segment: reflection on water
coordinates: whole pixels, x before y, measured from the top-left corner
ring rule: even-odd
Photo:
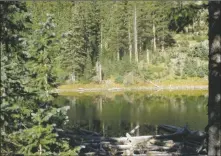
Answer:
[[[68,113],[70,122],[69,125],[77,125],[86,129],[99,132],[107,136],[123,136],[137,125],[141,125],[136,135],[142,135],[153,134],[157,133],[157,125],[162,124],[168,124],[178,126],[183,126],[187,124],[191,128],[189,129],[203,130],[207,123],[207,106],[207,98],[204,94],[200,95],[180,95],[156,94],[133,92],[129,92],[118,95],[111,96],[112,93],[108,93],[108,96],[101,95],[73,96],[60,96],[56,99],[55,103],[70,105],[70,109]]]

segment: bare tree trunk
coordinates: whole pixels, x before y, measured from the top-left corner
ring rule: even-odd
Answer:
[[[101,23],[100,33],[101,31],[100,41],[101,39],[100,44],[100,55],[102,55],[103,47],[103,40],[102,42],[103,36],[102,29],[102,25]]]
[[[138,62],[138,56],[137,41],[137,23],[136,19],[137,21],[136,8],[136,4],[134,7],[134,43],[135,57],[135,62],[139,63]]]
[[[161,47],[162,45],[161,50],[163,53],[163,55],[165,55],[164,52],[165,52],[164,47],[164,41],[165,43],[164,39],[165,41],[164,34],[165,36],[164,31],[164,27],[163,30],[163,36],[162,43]]]
[[[100,61],[97,61],[96,64],[96,72],[98,79],[99,82],[103,81],[102,80],[102,69]]]
[[[102,66],[100,62],[99,63],[99,80],[101,83],[102,79]]]
[[[153,29],[152,27],[153,33],[153,50],[155,53],[156,49],[156,30],[154,20],[153,23]]]
[[[148,65],[150,61],[149,56],[149,50],[147,48],[146,53],[146,59]]]
[[[139,49],[138,53],[142,54],[141,53],[142,48],[141,43],[141,38],[139,41]]]
[[[42,155],[42,146],[43,145],[39,144],[39,155]]]
[[[103,49],[103,37],[102,28],[103,28],[101,23],[100,33],[101,31],[101,35],[100,38],[101,36],[100,41],[100,52],[98,64],[98,72],[99,82],[103,81],[102,80],[102,69],[101,60]]]
[[[120,51],[118,49],[117,54],[117,61],[121,60],[120,59]]]
[[[119,29],[115,30],[117,31],[117,41],[118,43],[116,47],[116,53],[117,61],[120,61],[120,54],[119,41],[119,35],[118,37],[119,34],[118,33]]]
[[[120,52],[119,45],[117,45],[117,61],[120,61]],[[118,33],[117,35],[117,39],[118,43],[119,43]]]
[[[132,48],[131,39],[130,26],[130,20],[129,23],[129,27],[128,31],[129,41],[129,57],[131,63],[132,60]]]
[[[208,124],[206,128],[208,135],[207,141],[208,153],[209,156],[220,156],[221,151],[220,150],[221,142],[220,144],[221,136],[220,114],[221,96],[221,2],[219,1],[209,1],[209,90],[208,111]]]
[[[71,82],[75,82],[76,80],[75,73],[74,71],[71,75]]]

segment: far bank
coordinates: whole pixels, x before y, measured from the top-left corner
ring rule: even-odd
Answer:
[[[85,84],[81,83],[65,84],[58,87],[55,91],[56,92],[97,92],[108,91],[112,92],[129,91],[134,91],[163,90],[207,90],[208,88],[208,80],[207,80],[203,78],[195,78],[191,79],[181,79],[167,80],[163,80],[147,81],[144,83],[130,84],[122,84],[116,83],[111,80],[105,80],[100,83],[89,83]]]

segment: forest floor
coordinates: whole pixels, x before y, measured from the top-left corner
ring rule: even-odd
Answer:
[[[140,83],[129,85],[114,83],[113,81],[109,80],[105,80],[100,83],[93,83],[83,84],[79,83],[71,84],[65,84],[58,87],[55,91],[56,92],[97,92],[108,91],[112,92],[129,91],[138,91],[167,90],[207,90],[208,88],[208,80],[201,78],[193,78],[191,79],[181,79],[165,80],[161,80],[147,81],[144,83]]]

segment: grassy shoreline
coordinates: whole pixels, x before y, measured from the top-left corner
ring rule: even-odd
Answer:
[[[80,93],[87,92],[101,92],[105,91],[112,92],[131,91],[143,91],[162,90],[207,90],[208,88],[208,81],[205,79],[199,78],[195,78],[193,79],[182,79],[155,81],[151,81],[144,83],[139,83],[131,85],[127,85],[114,83],[107,83],[109,84],[104,83],[98,84],[94,83],[84,84],[77,83],[79,84],[68,84],[59,86],[55,91],[58,92],[82,92]]]

